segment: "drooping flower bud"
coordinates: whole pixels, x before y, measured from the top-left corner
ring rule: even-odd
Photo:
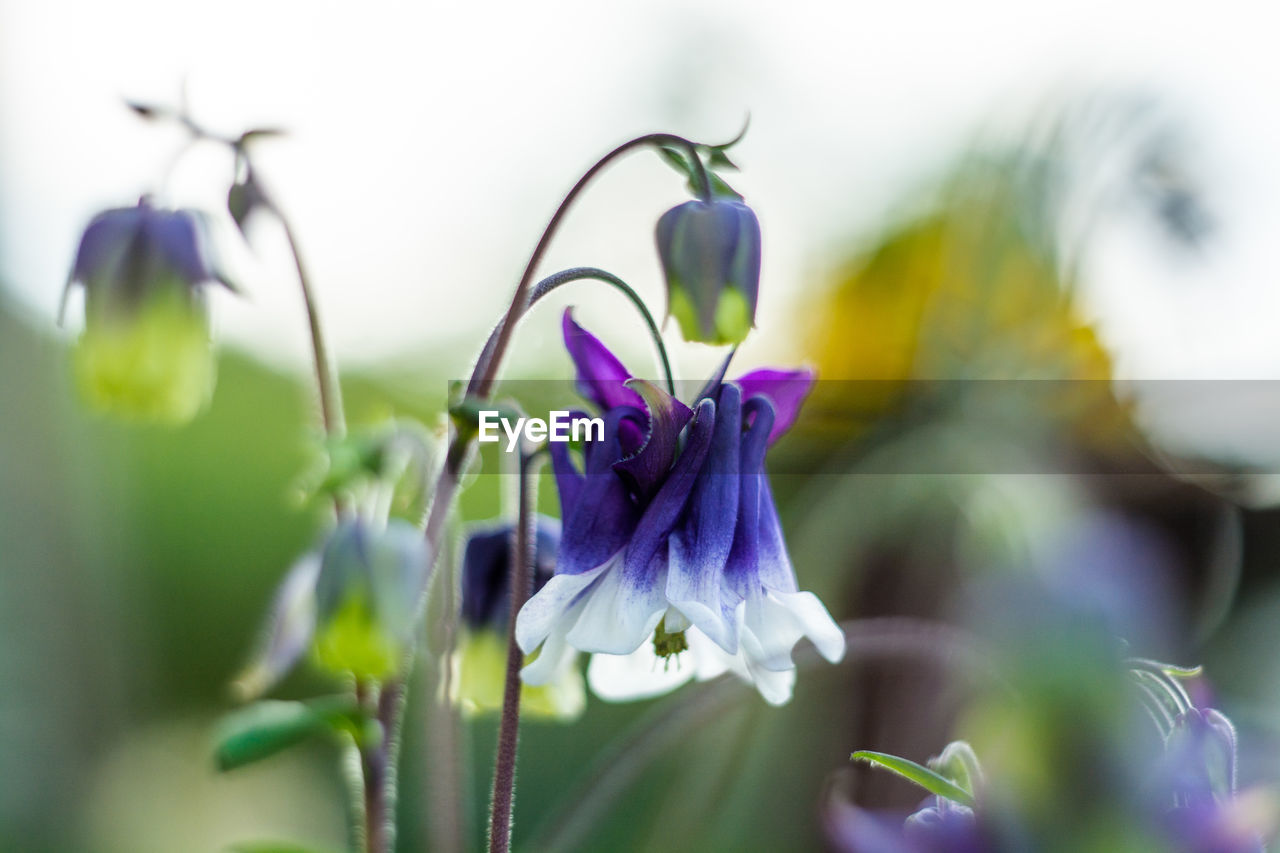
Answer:
[[[331,672],[378,680],[398,674],[412,642],[415,610],[427,580],[428,550],[421,531],[407,522],[393,519],[382,530],[360,519],[349,519],[328,534],[319,547],[302,556],[288,572],[278,588],[261,637],[247,667],[235,680],[233,688],[241,699],[257,698],[277,683],[310,651],[316,662]]]
[[[79,390],[94,408],[141,420],[178,423],[192,419],[211,397],[216,372],[202,287],[214,281],[231,287],[215,266],[202,216],[191,210],[158,210],[144,197],[136,207],[112,209],[96,215],[82,236],[67,289],[78,283],[85,289],[85,326],[74,353],[74,368]]]
[[[749,207],[737,200],[717,198],[710,201],[690,201],[669,210],[659,220],[656,230],[657,245],[668,288],[668,313],[676,318],[685,339],[718,345],[742,342],[754,324],[761,264],[761,238],[758,220]]]
[[[313,651],[316,661],[331,671],[380,680],[399,674],[413,639],[415,613],[428,569],[428,551],[421,531],[407,522],[392,519],[384,529],[378,529],[361,520],[346,520],[331,534],[323,550],[316,585],[316,628]]]
[[[1212,708],[1193,708],[1179,714],[1167,739],[1166,748],[1169,781],[1179,796],[1189,800],[1228,799],[1235,793],[1237,749],[1235,729],[1226,716]]]
[[[462,627],[455,651],[451,698],[468,714],[494,712],[502,707],[508,642],[512,525],[503,524],[474,530],[467,540],[462,565]],[[546,685],[522,685],[521,713],[536,717],[572,720],[580,716],[585,707],[585,690],[581,673],[571,660]],[[539,516],[537,520],[534,567],[534,590],[541,589],[554,574],[560,537],[560,525],[555,519]]]

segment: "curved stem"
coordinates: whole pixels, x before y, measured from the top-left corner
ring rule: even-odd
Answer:
[[[293,231],[290,221],[273,201],[269,200],[266,205],[283,228],[293,259],[307,315],[323,424],[326,432],[331,437],[341,436],[345,427],[340,388],[331,370],[328,353],[319,319],[317,306],[309,276]]]
[[[517,616],[532,591],[536,517],[535,513],[538,452],[521,457],[517,522],[515,529],[509,583],[510,610],[508,622],[507,655],[503,701],[496,753],[489,830],[489,853],[507,853],[510,849],[521,687],[520,670],[523,665],[523,655],[516,641],[515,629]]]
[[[291,222],[261,182],[257,180],[256,185],[261,195],[260,202],[281,224],[291,253],[299,283],[307,316],[323,425],[329,437],[341,436],[345,428],[339,384],[333,376],[311,283]],[[237,139],[212,132],[196,121],[183,109],[173,110],[156,107],[148,107],[150,114],[176,121],[190,134],[190,142],[183,146],[168,167],[164,179],[166,183],[176,163],[192,146],[195,141],[206,140],[225,145],[250,172],[254,171],[244,137]]]
[[[658,133],[635,138],[615,148],[588,169],[566,195],[549,221],[526,266],[501,325],[496,342],[488,359],[478,362],[467,388],[468,395],[483,398],[488,396],[513,332],[515,322],[526,307],[533,276],[566,213],[591,180],[616,158],[634,149],[647,146],[678,146],[685,149],[694,165],[696,178],[696,191],[704,201],[711,200],[710,182],[705,167],[697,153],[698,145],[684,138],[672,134]]]
[[[675,397],[676,392],[673,374],[666,349],[658,326],[653,316],[638,293],[618,276],[601,269],[590,267],[578,267],[561,271],[539,281],[532,291],[523,312],[528,311],[542,298],[563,285],[582,280],[596,280],[610,285],[624,294],[642,316],[656,349],[669,393]],[[497,325],[491,332],[482,351],[481,360],[490,357],[502,325]]]
[[[613,149],[584,173],[562,200],[544,230],[527,264],[491,347],[487,346],[474,368],[466,390],[467,395],[483,399],[488,397],[514,330],[515,322],[528,306],[533,275],[568,209],[583,190],[609,163],[623,154],[640,147],[672,145],[684,148],[695,165],[696,189],[702,199],[707,200],[711,197],[710,181],[703,163],[697,155],[699,145],[682,137],[664,133],[655,133],[635,138]],[[437,482],[426,524],[425,537],[434,561],[459,482],[459,477],[472,451],[472,442],[468,439],[455,435],[449,446],[442,472]],[[419,595],[419,613],[424,609],[426,588],[425,583]]]

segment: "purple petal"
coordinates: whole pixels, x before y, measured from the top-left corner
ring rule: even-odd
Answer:
[[[764,459],[773,422],[772,408],[765,398],[757,397],[747,401],[743,416],[751,422],[742,439],[741,446],[739,509],[733,545],[725,569],[725,576],[730,588],[742,597],[759,585],[758,570],[760,559],[761,519],[762,501],[767,485],[764,469]]]
[[[889,813],[873,812],[861,809],[840,797],[832,797],[824,810],[824,822],[827,836],[833,850],[843,853],[919,853],[918,849],[905,840],[902,828],[902,816]]]
[[[505,626],[509,616],[510,596],[511,546],[515,525],[507,522],[473,529],[467,538],[462,561],[461,594],[461,610],[464,620],[473,628]],[[540,590],[553,574],[561,527],[557,520],[538,515],[536,527],[534,578],[534,592]]]
[[[733,347],[721,363],[719,367],[708,380],[695,397],[695,401],[705,398],[716,399],[730,364],[737,351],[737,347]]]
[[[219,279],[212,267],[206,243],[207,239],[198,215],[188,210],[162,211],[150,209],[144,218],[143,226],[151,251],[164,266],[175,272],[189,285],[197,284]]]
[[[688,506],[679,524],[671,534],[667,598],[698,627],[729,654],[736,654],[737,643],[732,607],[721,593],[723,572],[733,544],[739,507],[741,414],[740,391],[730,383],[721,390],[714,435],[708,457],[694,483]]]
[[[680,434],[692,416],[692,411],[681,402],[646,380],[630,379],[626,386],[643,398],[648,414],[648,430],[638,451],[613,465],[614,470],[626,479],[644,505],[658,489],[670,470],[678,449]]]
[[[568,502],[562,492],[563,529],[556,574],[577,574],[596,568],[620,550],[627,542],[636,526],[638,512],[630,500],[623,482],[610,466],[620,458],[619,424],[626,418],[634,417],[634,410],[622,406],[606,413],[603,440],[588,443],[585,455],[585,473],[580,484],[572,486]]]
[[[562,442],[549,442],[548,446],[560,504],[562,516],[567,515],[568,509],[577,503],[578,495],[584,480],[583,474],[578,471],[570,455],[568,443]],[[572,411],[571,417],[576,418],[582,416],[580,412]]]
[[[706,459],[715,427],[716,407],[712,400],[703,400],[699,404],[690,427],[686,445],[667,478],[638,522],[624,558],[623,570],[631,574],[648,577],[656,555],[661,551],[665,554],[668,537],[686,504],[695,478]]]
[[[812,387],[816,375],[812,369],[784,370],[766,368],[749,372],[735,381],[742,389],[744,401],[759,396],[767,398],[774,408],[774,423],[768,442],[773,443],[791,427],[798,415],[802,404]]]
[[[644,407],[640,395],[624,385],[632,376],[626,368],[600,340],[577,324],[572,318],[572,308],[566,308],[562,322],[565,345],[576,368],[578,390],[586,397],[594,402],[605,412],[618,406]]]
[[[295,563],[290,569],[276,591],[265,628],[251,664],[236,680],[236,689],[245,699],[260,695],[280,680],[305,653],[313,637],[316,619],[315,587],[320,568],[320,556],[311,552]]]
[[[113,276],[140,231],[142,216],[140,207],[131,207],[104,211],[93,218],[84,232],[79,245],[72,273],[72,280],[84,283],[100,276]]]

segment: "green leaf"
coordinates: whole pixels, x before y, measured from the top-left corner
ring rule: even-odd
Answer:
[[[976,755],[970,744],[962,740],[950,742],[940,755],[928,761],[928,767],[954,782],[962,789],[971,793],[979,792],[983,787],[983,773]]]
[[[713,196],[721,198],[732,198],[741,201],[744,197],[735,190],[717,174],[713,171],[708,170],[707,174],[710,182]],[[690,186],[691,190],[696,190],[696,185],[691,179]]]
[[[220,725],[216,737],[215,757],[219,769],[225,771],[261,760],[315,736],[343,730],[355,732],[363,731],[362,718],[354,701],[347,696],[321,698],[310,702],[268,700],[259,702],[227,715]]]
[[[739,167],[729,158],[724,148],[719,147],[709,149],[708,164],[712,168],[738,171]]]
[[[658,149],[659,152],[668,163],[679,172],[688,178],[692,178],[693,174],[692,168],[684,151],[669,147],[663,146]]]
[[[852,753],[851,760],[860,760],[883,767],[924,788],[933,794],[944,797],[962,805],[973,807],[975,803],[972,794],[936,772],[907,759],[883,753],[865,750]]]

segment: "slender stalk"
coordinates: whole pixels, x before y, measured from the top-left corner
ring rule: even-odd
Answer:
[[[678,146],[685,149],[695,169],[698,195],[706,202],[711,198],[710,181],[698,153],[696,144],[684,138],[672,134],[658,133],[635,138],[615,148],[588,169],[566,195],[549,221],[526,266],[505,316],[490,358],[478,363],[467,390],[468,394],[482,399],[488,396],[514,330],[515,322],[525,309],[534,275],[551,241],[572,204],[593,178],[615,159],[628,152],[644,146]]]
[[[379,687],[360,681],[355,687],[357,699],[368,715],[379,724],[378,737],[374,740],[364,740],[359,743],[360,764],[363,778],[363,808],[364,814],[363,853],[389,853],[394,847],[395,832],[396,770],[406,693],[402,682],[391,681]]]
[[[260,194],[259,203],[274,216],[283,228],[295,267],[307,315],[323,425],[330,438],[340,436],[345,429],[339,385],[332,372],[309,275],[290,221],[260,180],[254,180],[255,187]],[[184,106],[177,109],[130,103],[135,112],[146,117],[169,119],[178,122],[190,135],[190,141],[179,150],[167,168],[164,177],[166,184],[178,160],[192,147],[191,143],[201,140],[211,141],[225,146],[236,156],[237,164],[243,164],[251,175],[254,171],[247,147],[249,134],[236,138],[225,136],[209,130],[190,116]]]
[[[533,277],[551,241],[572,204],[590,182],[608,165],[623,154],[645,146],[678,146],[684,148],[693,163],[696,177],[696,190],[702,199],[710,200],[711,186],[705,167],[697,153],[698,144],[677,135],[662,133],[654,133],[635,138],[616,147],[587,170],[561,201],[544,230],[529,259],[491,346],[486,346],[472,372],[466,391],[467,395],[480,399],[488,399],[517,321],[530,302]],[[437,483],[426,524],[425,535],[433,560],[438,552],[440,539],[459,484],[458,480],[472,449],[470,438],[456,434],[450,444],[442,471]],[[425,584],[420,596],[425,599]]]
[[[655,346],[669,393],[674,397],[676,393],[673,375],[667,351],[658,326],[653,316],[638,293],[618,276],[601,269],[590,267],[578,267],[560,271],[539,281],[532,291],[524,310],[528,311],[542,298],[562,286],[576,281],[587,280],[596,280],[610,285],[624,294],[637,310],[644,321]],[[490,358],[498,336],[503,325],[499,323],[491,332],[482,351],[481,362]]]
[[[517,522],[514,533],[510,578],[510,609],[508,623],[508,643],[503,702],[497,745],[489,830],[489,853],[507,853],[510,849],[521,687],[520,670],[523,664],[523,655],[517,644],[515,630],[517,615],[532,591],[536,517],[535,512],[539,452],[521,457]]]
[[[320,323],[317,306],[309,276],[290,221],[273,201],[268,201],[267,205],[282,227],[292,255],[306,311],[313,354],[314,368],[319,396],[322,420],[326,433],[331,437],[340,437],[345,430],[345,424],[340,387],[332,371],[327,348]]]

